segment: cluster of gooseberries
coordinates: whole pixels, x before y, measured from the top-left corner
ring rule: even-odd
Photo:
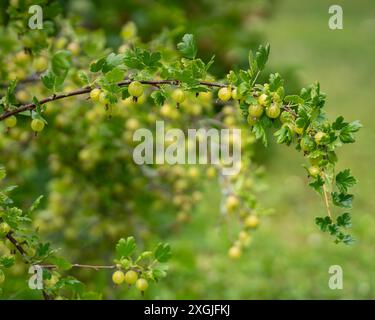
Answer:
[[[144,278],[139,278],[137,272],[133,270],[128,270],[124,275],[124,271],[118,270],[114,272],[112,276],[112,280],[116,285],[120,285],[124,282],[130,286],[133,285],[140,291],[143,292],[147,290],[149,285],[147,280]]]
[[[36,133],[43,131],[45,125],[44,121],[43,121],[39,119],[33,119],[31,122],[31,129]],[[14,128],[17,124],[17,120],[16,116],[12,115],[4,120],[6,128],[9,129]]]

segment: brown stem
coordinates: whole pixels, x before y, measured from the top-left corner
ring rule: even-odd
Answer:
[[[52,96],[45,98],[39,101],[40,106],[41,105],[54,101],[66,98],[73,96],[85,94],[89,93],[93,88],[89,86],[83,88],[68,92],[68,93],[57,94],[53,94]],[[0,121],[1,121],[11,116],[28,110],[32,110],[36,108],[36,103],[30,103],[21,106],[13,110],[7,111],[0,115]],[[172,85],[178,85],[180,82],[176,80],[143,80],[139,82],[144,84],[155,85],[167,84]],[[205,86],[212,87],[225,87],[228,85],[224,84],[204,81],[201,81],[200,84]],[[129,85],[133,81],[128,79],[117,83],[118,86],[121,87]]]

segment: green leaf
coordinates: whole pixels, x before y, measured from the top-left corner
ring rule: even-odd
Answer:
[[[116,246],[116,252],[119,257],[127,257],[131,255],[134,251],[136,248],[136,243],[134,237],[131,236],[126,239],[123,238],[119,240]]]
[[[101,71],[106,61],[106,58],[104,57],[90,64],[90,71],[93,72],[97,72]]]
[[[257,66],[260,71],[263,70],[268,60],[270,50],[270,46],[268,43],[266,46],[260,45],[255,55],[255,59],[257,64]]]
[[[347,212],[337,217],[336,221],[338,226],[341,226],[347,228],[351,227],[351,218],[350,213]]]
[[[319,217],[315,218],[315,222],[316,224],[320,229],[320,230],[324,232],[328,231],[328,227],[332,224],[332,221],[330,217],[326,216],[327,217]]]
[[[5,255],[0,257],[0,266],[4,268],[9,268],[13,266],[15,262],[15,256],[13,255]]]
[[[346,194],[342,193],[332,192],[331,194],[332,196],[333,204],[339,207],[347,208],[351,208],[352,207],[352,203],[354,196],[350,194]]]
[[[52,70],[55,75],[60,78],[65,78],[69,69],[71,66],[71,60],[72,56],[70,51],[68,51],[62,50],[64,51],[59,51],[54,54],[51,61],[52,65]]]
[[[335,181],[336,179],[336,185],[340,192],[345,193],[349,190],[347,189],[353,186],[357,183],[356,179],[351,175],[350,169],[346,169],[343,171],[339,172],[336,176]]]
[[[284,102],[288,103],[297,104],[304,104],[304,101],[300,96],[296,95],[287,95],[286,97],[285,95]]]
[[[345,125],[340,131],[340,135],[339,136],[340,140],[344,143],[351,143],[355,142],[354,133],[358,131],[362,126],[362,125],[359,121],[355,121]]]
[[[155,250],[154,255],[156,260],[157,260],[160,262],[165,262],[169,260],[172,254],[171,253],[171,249],[169,244],[165,244],[159,243]]]
[[[78,77],[82,84],[86,86],[90,84],[90,81],[88,76],[87,73],[82,70],[81,69],[78,73]]]
[[[110,83],[116,83],[124,79],[125,73],[125,71],[119,66],[114,68],[113,69],[105,74],[105,80]]]
[[[320,175],[318,175],[313,182],[309,183],[309,186],[313,188],[314,190],[320,194],[322,194],[323,190],[322,188],[324,184],[324,180],[322,179]]]
[[[177,46],[178,49],[182,54],[185,58],[191,59],[195,59],[197,52],[197,47],[194,38],[195,37],[191,34],[185,34],[182,39],[182,42],[178,43]]]
[[[157,90],[152,92],[151,97],[156,105],[161,106],[163,105],[166,99],[166,95],[165,95],[164,91],[161,90]]]
[[[60,269],[65,271],[68,270],[72,268],[72,264],[68,261],[62,257],[54,256],[49,259],[51,263],[55,265]]]
[[[284,81],[279,73],[274,73],[276,74],[270,74],[269,81],[270,91],[276,91],[281,87],[283,86],[284,82]]]
[[[106,57],[103,65],[102,68],[103,73],[106,73],[110,71],[118,66],[122,65],[123,63],[124,58],[124,54],[117,54],[111,53]]]
[[[30,207],[28,211],[28,214],[31,214],[33,212],[39,207],[40,203],[44,196],[42,195],[38,197],[33,203]]]
[[[155,267],[154,267],[152,271],[153,277],[156,280],[158,280],[166,277],[167,275],[168,266],[166,265],[159,265]]]

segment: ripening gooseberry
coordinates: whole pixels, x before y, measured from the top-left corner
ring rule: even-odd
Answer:
[[[115,271],[112,276],[112,281],[117,285],[118,285],[122,284],[125,278],[125,276],[123,272],[118,270],[119,271]]]
[[[136,287],[139,291],[143,291],[142,292],[147,290],[148,286],[149,286],[147,280],[143,278],[141,278],[136,281]]]
[[[274,119],[279,117],[281,110],[280,111],[280,106],[276,103],[272,103],[266,110],[266,115],[270,118]]]
[[[125,277],[125,282],[130,285],[131,285],[135,284],[138,279],[138,273],[132,270],[130,270],[126,272]]]
[[[0,223],[0,234],[5,235],[9,233],[11,229],[8,223],[4,222]]]
[[[233,246],[229,249],[228,254],[228,255],[231,259],[235,260],[240,258],[242,253],[240,248],[237,246]]]
[[[301,128],[295,125],[293,128],[295,132],[299,135],[302,135],[304,131],[304,128]]]
[[[226,203],[226,207],[227,211],[231,212],[238,208],[240,204],[239,198],[233,195],[229,195],[227,198]]]
[[[248,111],[250,116],[253,117],[260,118],[263,113],[264,109],[261,105],[257,104],[254,104],[249,106]]]
[[[38,119],[33,119],[31,123],[31,129],[35,132],[40,132],[44,129],[45,125],[45,124],[42,120]]]
[[[110,102],[108,101],[106,92],[103,92],[103,91],[99,93],[99,97],[98,100],[101,104],[106,105]]]
[[[300,144],[301,149],[306,152],[312,151],[315,147],[315,143],[313,139],[312,139],[308,136],[306,136],[302,138]]]
[[[221,88],[218,92],[218,96],[220,100],[224,101],[228,101],[231,97],[231,89],[227,87],[225,87]]]
[[[247,118],[248,125],[249,124],[252,126],[254,126],[257,121],[257,118],[253,116],[252,116],[249,114]]]
[[[280,121],[283,123],[291,122],[293,120],[293,116],[290,112],[286,111],[283,111],[280,116]]]
[[[42,72],[46,70],[48,66],[48,61],[45,57],[41,56],[36,58],[35,58],[33,62],[33,68],[38,72]]]
[[[258,226],[259,222],[259,220],[257,216],[253,215],[249,215],[245,220],[244,222],[245,226],[245,227],[250,228],[256,228]]]
[[[174,101],[179,104],[180,103],[182,103],[185,99],[185,94],[183,90],[179,89],[175,89],[172,93],[171,96]]]
[[[239,92],[237,88],[234,88],[231,93],[233,99],[236,100],[240,100],[242,99],[242,95]]]
[[[142,82],[141,84],[139,81],[134,81],[130,83],[128,89],[129,94],[134,97],[140,97],[143,93],[144,89],[143,88]]]
[[[264,94],[261,94],[258,98],[258,103],[262,106],[266,106],[268,97],[267,95],[263,93]]]
[[[17,122],[17,118],[15,116],[11,116],[5,119],[5,124],[7,128],[12,128],[16,126]]]
[[[308,168],[308,171],[310,175],[314,177],[318,175],[319,175],[320,171],[319,167],[315,166],[312,166]]]
[[[76,42],[71,42],[67,47],[67,49],[71,52],[73,56],[78,56],[80,52],[80,45]]]
[[[101,90],[97,88],[94,88],[94,89],[90,91],[90,97],[93,102],[97,102],[99,101],[100,93],[101,95]]]
[[[316,133],[314,137],[315,142],[319,145],[320,143],[321,145],[321,140],[327,135],[324,132],[320,131]]]

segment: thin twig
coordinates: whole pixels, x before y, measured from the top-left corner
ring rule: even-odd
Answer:
[[[89,93],[93,88],[89,86],[83,88],[68,92],[68,93],[57,94],[53,94],[52,96],[45,98],[39,101],[39,104],[42,105],[54,101],[70,97]],[[21,106],[13,110],[7,111],[0,115],[0,121],[1,121],[11,116],[28,110],[32,110],[36,108],[36,103],[30,103]],[[144,80],[140,81],[142,84],[157,85],[165,84],[174,85],[178,85],[180,82],[176,80]],[[227,87],[227,85],[219,83],[209,82],[205,81],[201,81],[200,84],[205,86],[212,87]],[[121,87],[129,85],[133,81],[128,79],[117,83],[118,86]]]

